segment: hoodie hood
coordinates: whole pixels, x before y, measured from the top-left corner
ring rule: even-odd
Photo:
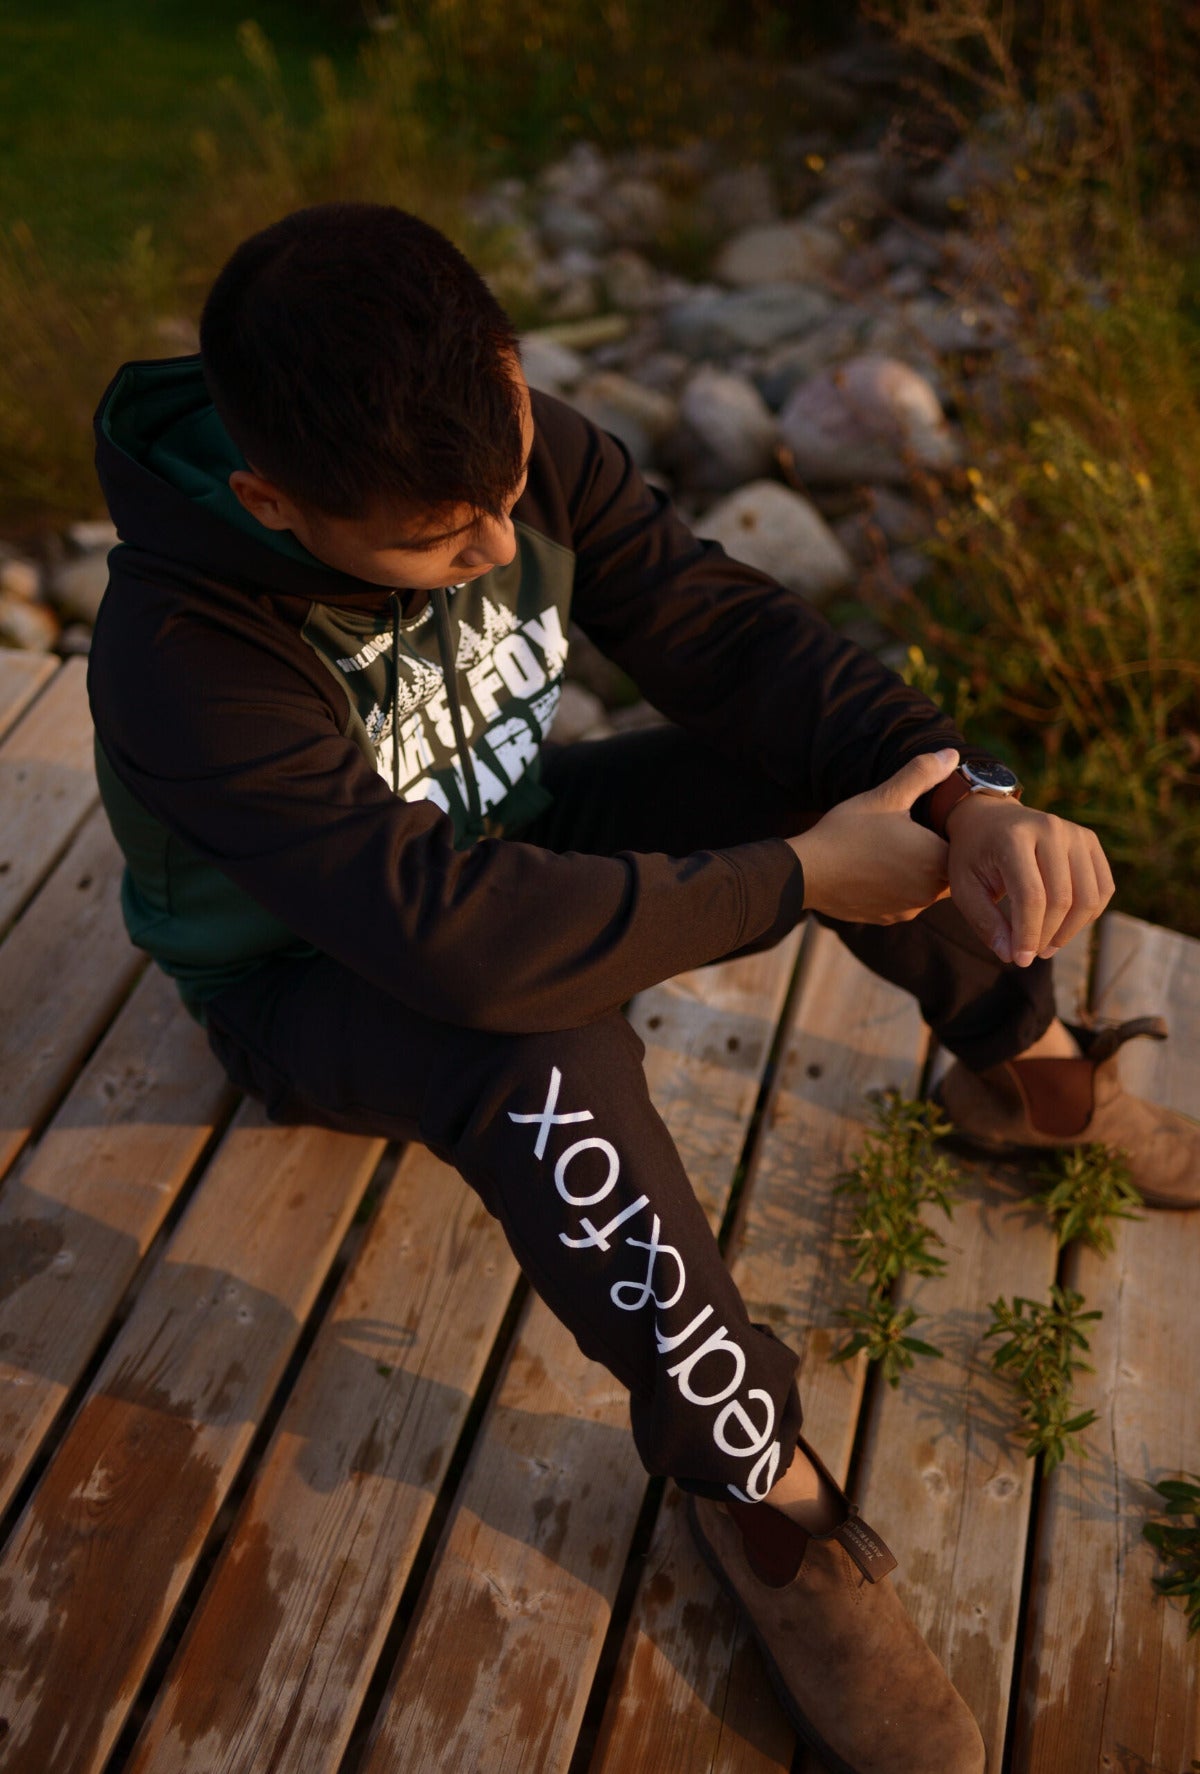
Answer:
[[[101,399],[94,418],[96,472],[121,542],[237,583],[312,602],[335,603],[373,612],[387,606],[392,590],[343,573],[314,556],[290,533],[267,530],[243,507],[227,482],[233,470],[250,466],[224,427],[209,394],[198,353],[186,357],[128,362],[118,370]]]

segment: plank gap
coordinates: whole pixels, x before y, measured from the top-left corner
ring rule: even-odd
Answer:
[[[519,1331],[519,1326],[533,1287],[520,1273],[463,1423],[438,1494],[341,1761],[337,1774],[358,1774],[370,1745],[376,1720],[384,1710],[417,1601],[436,1556],[459,1489],[494,1390]]]
[[[566,1774],[588,1774],[597,1743],[601,1723],[644,1572],[654,1531],[663,1502],[667,1480],[653,1477],[648,1484],[614,1602],[573,1754]]]
[[[819,927],[810,919],[805,921],[796,957],[782,1001],[754,1107],[748,1125],[727,1202],[717,1232],[718,1245],[728,1265],[740,1245],[746,1220],[752,1210],[755,1179],[779,1079],[781,1065],[792,1036],[797,1007],[810,970]]]
[[[1030,1491],[1030,1504],[1012,1660],[1002,1760],[998,1774],[1012,1774],[1019,1714],[1024,1701],[1024,1683],[1023,1678],[1037,1570],[1040,1518],[1043,1500],[1044,1478],[1041,1460],[1033,1463]]]

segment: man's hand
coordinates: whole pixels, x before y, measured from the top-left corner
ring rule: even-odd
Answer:
[[[915,918],[922,910],[950,892],[947,872],[948,844],[910,818],[912,804],[951,773],[959,758],[956,751],[946,750],[913,758],[887,781],[832,808],[806,832],[788,841],[804,866],[806,907],[846,921],[886,925]]]
[[[972,793],[956,803],[945,820],[949,849],[949,878],[951,898],[980,937],[1005,961],[1027,967],[1037,955],[1047,959],[1103,911],[1115,891],[1112,875],[1097,837],[1086,827],[999,797]],[[1007,916],[998,904],[1007,897]]]

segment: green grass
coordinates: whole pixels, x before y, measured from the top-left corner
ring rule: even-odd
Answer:
[[[113,264],[138,228],[148,223],[156,232],[172,230],[180,201],[197,183],[198,168],[191,141],[198,126],[235,127],[223,82],[246,80],[247,68],[235,35],[240,20],[253,15],[276,47],[283,79],[299,115],[313,115],[317,104],[310,76],[311,57],[328,54],[340,73],[352,79],[358,40],[323,12],[274,0],[122,0],[59,0],[52,8],[26,0],[8,0],[0,15],[0,216],[28,224],[48,265],[65,272],[82,264]]]

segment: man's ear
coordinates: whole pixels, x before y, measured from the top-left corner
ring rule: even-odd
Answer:
[[[291,529],[294,519],[294,513],[290,503],[275,485],[253,469],[235,471],[230,474],[228,484],[244,508],[258,521],[269,529],[279,531]]]

